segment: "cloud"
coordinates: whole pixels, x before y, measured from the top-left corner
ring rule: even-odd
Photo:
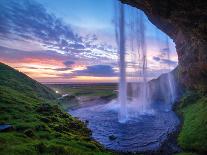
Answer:
[[[74,42],[81,42],[81,41],[80,37],[76,34],[74,32],[69,25],[67,25],[60,19],[48,13],[43,6],[31,0],[15,1],[17,0],[3,0],[0,2],[0,6],[1,10],[0,11],[1,17],[0,17],[3,24],[1,24],[0,31],[1,36],[13,37],[17,36],[21,38],[22,39],[26,39],[37,40],[41,42],[46,45],[49,45],[59,47],[59,48],[64,46],[67,47],[69,42],[73,41]],[[11,34],[13,35],[8,35]]]
[[[32,0],[19,0],[21,1],[13,0],[0,0],[0,22],[1,20],[0,29],[0,41],[7,39],[11,42],[12,40],[27,41],[32,41],[39,42],[41,46],[47,49],[52,50],[56,50],[62,53],[67,53],[71,55],[77,55],[77,52],[81,56],[90,59],[96,58],[96,52],[92,52],[92,50],[100,50],[104,53],[108,53],[113,54],[112,46],[103,43],[99,43],[96,34],[89,34],[85,36],[81,36],[72,29],[70,25],[65,23],[62,19],[56,17],[55,15],[48,13],[46,9],[40,4]],[[113,58],[106,54],[102,54],[100,57],[110,59]]]
[[[52,70],[59,71],[67,71],[73,69],[69,67],[65,67],[67,68],[57,68]]]
[[[117,76],[117,75],[111,66],[107,65],[95,65],[91,66],[86,66],[88,67],[84,70],[81,70],[74,72],[76,75],[81,76],[97,76],[106,77]]]
[[[54,68],[42,67],[44,68],[40,67],[42,68],[36,67],[30,67],[26,66],[23,66],[19,67],[14,67],[17,69],[27,69],[38,70],[42,69],[40,70],[47,70],[60,71],[67,71],[72,69],[67,67],[65,68]]]
[[[5,62],[20,63],[26,63],[30,64],[35,63],[32,61],[36,60],[42,63],[46,64],[50,64],[50,62],[54,64],[54,63],[58,63],[58,65],[65,66],[68,68],[70,67],[65,65],[69,63],[69,62],[74,64],[76,62],[74,61],[68,61],[71,59],[75,60],[76,59],[66,54],[61,54],[53,50],[32,51],[27,51],[14,49],[1,46],[0,47],[0,60]]]
[[[77,50],[85,49],[85,46],[83,44],[79,43],[73,43],[75,44],[71,44],[68,46],[74,49],[79,49]]]
[[[70,60],[64,62],[65,67],[66,66],[70,66],[76,63],[73,61],[68,61]]]
[[[154,55],[153,60],[158,61],[160,61],[160,58],[156,56],[155,57]]]
[[[153,59],[154,60],[163,64],[166,64],[176,66],[177,64],[177,62],[172,60],[170,60],[156,56],[154,56]]]
[[[63,60],[68,58],[68,57],[55,51],[50,50],[36,51],[29,51],[29,52],[27,51],[14,49],[1,46],[0,47],[0,54],[1,58],[2,58],[20,61],[25,58],[31,57],[32,58],[45,59],[43,58],[48,59],[54,59]]]
[[[164,59],[163,60],[162,58],[161,63],[164,63],[170,65],[177,65],[177,62],[172,60]]]

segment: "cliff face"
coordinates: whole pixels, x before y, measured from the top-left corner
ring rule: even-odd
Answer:
[[[181,83],[179,83],[178,75],[177,77],[178,68],[175,68],[172,72],[163,74],[159,77],[148,82],[149,92],[151,99],[154,103],[158,102],[169,103],[177,101],[182,95],[184,90]],[[171,76],[172,80],[172,85],[174,89],[173,89],[174,92],[170,92],[172,91],[172,89],[170,89],[169,80],[169,76]],[[174,96],[171,96],[172,95]],[[174,98],[171,98],[172,97]]]
[[[148,17],[150,21],[160,29],[171,37],[176,44],[176,48],[178,55],[179,64],[178,69],[180,80],[182,84],[188,88],[193,89],[197,89],[205,91],[207,90],[207,1],[203,0],[142,0],[121,0],[121,1],[137,8],[143,10]]]

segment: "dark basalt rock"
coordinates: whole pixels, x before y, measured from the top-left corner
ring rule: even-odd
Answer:
[[[122,2],[143,10],[148,17],[151,22],[164,32],[168,34],[172,38],[176,45],[176,49],[178,54],[179,66],[178,65],[180,79],[179,79],[184,86],[191,89],[195,89],[205,91],[207,91],[207,1],[203,0],[142,0],[121,0]]]
[[[114,140],[118,138],[114,135],[110,135],[109,138],[110,140]]]

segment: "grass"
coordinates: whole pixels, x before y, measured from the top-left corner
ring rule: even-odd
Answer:
[[[107,155],[111,153],[104,150],[101,145],[94,141],[90,138],[91,132],[84,123],[78,120],[61,110],[58,101],[56,100],[57,96],[52,90],[21,73],[4,64],[0,63],[0,68],[1,72],[0,77],[0,124],[11,124],[13,128],[8,131],[0,132],[0,155],[21,155],[52,154],[89,155]]]
[[[178,144],[182,147],[185,152],[194,152],[191,154],[197,153],[206,154],[207,152],[207,102],[207,98],[205,95],[194,92],[187,92],[183,97],[177,109],[178,113],[182,116],[183,120],[183,125],[180,133],[178,137]]]
[[[65,97],[63,98],[65,99],[61,99],[61,105],[65,111],[71,108],[77,107],[80,105],[80,101],[83,104],[84,102],[79,100],[78,98],[82,97],[83,100],[87,100],[85,102],[86,102],[93,100],[102,99],[106,101],[107,102],[115,98],[116,98],[117,94],[116,90],[117,88],[117,84],[107,83],[109,84],[103,84],[99,83],[101,84],[51,84],[46,86],[50,87],[53,91],[56,91],[61,94],[69,94],[69,96]]]
[[[76,96],[91,96],[102,97],[115,96],[116,94],[115,90],[117,89],[117,84],[52,84],[48,86],[55,91],[57,91],[61,93],[62,94],[68,94]]]

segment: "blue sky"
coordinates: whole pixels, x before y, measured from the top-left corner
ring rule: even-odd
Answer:
[[[114,0],[1,0],[0,3],[0,54],[0,61],[9,65],[23,72],[41,82],[118,82],[118,55],[115,40],[113,19],[114,21]],[[145,16],[146,26],[146,35],[148,54],[148,78],[151,79],[157,77],[162,73],[168,71],[169,63],[173,69],[177,64],[177,55],[175,51],[174,43],[170,39],[170,46],[171,52],[170,56],[171,60],[168,60],[162,51],[166,46],[166,35],[159,30],[147,20]],[[128,47],[127,52],[128,71],[132,72],[130,57],[130,51]],[[132,8],[126,5],[126,19],[130,19],[131,14],[128,12]],[[130,38],[127,33],[127,38]],[[127,42],[127,47],[130,46]]]
[[[59,17],[63,18],[65,22],[69,23],[75,26],[87,28],[106,28],[111,27],[110,19],[112,19],[113,15],[113,0],[61,0],[61,2],[56,0],[50,1],[52,0],[36,0],[40,3],[47,7],[47,8],[49,12],[53,13]]]

